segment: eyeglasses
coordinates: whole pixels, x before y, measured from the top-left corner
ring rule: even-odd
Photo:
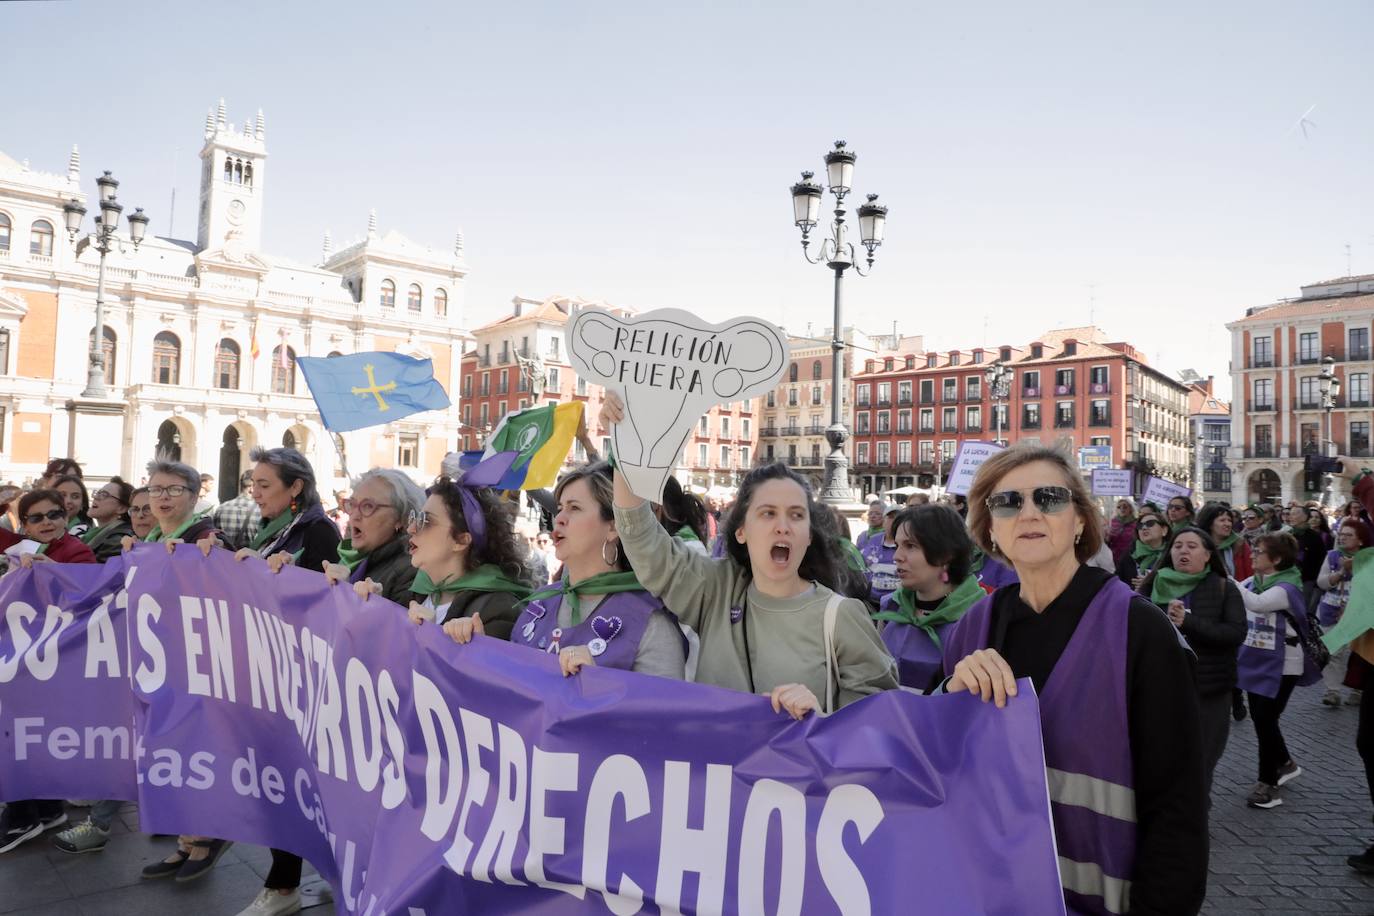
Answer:
[[[32,513],[24,517],[24,522],[29,525],[35,525],[40,524],[43,520],[56,521],[65,518],[67,513],[62,509],[54,509],[44,513]]]
[[[423,531],[433,524],[434,520],[425,510],[411,510],[407,516],[407,527],[416,531]]]
[[[993,493],[986,499],[985,504],[995,518],[1010,518],[1019,514],[1025,504],[1025,493],[1029,492],[1033,503],[1038,510],[1045,514],[1054,514],[1062,511],[1068,507],[1072,501],[1072,493],[1066,486],[1040,486],[1027,491],[1010,490]]]
[[[139,507],[130,507],[129,512],[130,516],[141,515],[152,515],[152,509],[150,505],[146,505]]]
[[[165,487],[157,486],[152,486],[148,488],[149,495],[154,498],[159,498],[163,496],[180,497],[190,492],[190,488],[182,485],[174,485]]]
[[[1244,515],[1241,517],[1243,522],[1257,521],[1259,516],[1253,515]]]
[[[367,499],[356,501],[350,498],[344,500],[341,507],[351,515],[356,515],[362,518],[370,518],[377,510],[385,508],[395,508],[390,504],[380,503]]]
[[[1141,521],[1139,527],[1143,529],[1159,526],[1163,524],[1157,519],[1152,518]]]
[[[1187,511],[1187,506],[1180,504],[1172,503],[1168,505],[1168,510]]]

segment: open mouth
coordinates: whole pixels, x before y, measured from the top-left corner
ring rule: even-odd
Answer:
[[[789,563],[792,550],[791,546],[784,542],[775,542],[770,549],[770,557],[773,563],[780,567],[786,567]]]
[[[362,533],[360,527],[355,525],[351,525],[348,530],[351,541],[356,543]]]

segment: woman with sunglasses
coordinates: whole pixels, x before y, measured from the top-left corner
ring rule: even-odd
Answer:
[[[1246,636],[1246,616],[1244,602],[1222,558],[1222,552],[1205,527],[1188,527],[1174,533],[1165,556],[1144,582],[1140,591],[1161,608],[1187,641],[1196,656],[1196,684],[1203,744],[1208,806],[1214,770],[1223,753],[1229,736],[1232,692],[1237,682],[1236,652]],[[1206,520],[1209,511],[1205,507],[1200,517]]]
[[[1291,756],[1278,724],[1294,688],[1319,682],[1321,674],[1304,652],[1299,638],[1308,628],[1307,605],[1297,561],[1299,546],[1289,533],[1275,533],[1261,538],[1251,556],[1255,575],[1241,583],[1247,614],[1247,634],[1238,654],[1238,685],[1248,693],[1250,713],[1259,746],[1258,781],[1246,801],[1250,807],[1268,809],[1283,804],[1278,789],[1303,773]]]
[[[926,692],[939,682],[941,674],[941,651],[948,629],[956,623],[968,609],[987,594],[970,570],[973,545],[963,519],[954,508],[943,505],[925,505],[902,510],[892,522],[896,545],[894,560],[900,587],[885,597],[881,610],[872,617],[882,623],[881,638],[897,662],[900,684]]]
[[[152,512],[151,499],[148,487],[144,486],[133,490],[131,494],[128,515],[133,537],[137,541],[144,541],[156,525]]]
[[[19,513],[23,529],[22,536],[0,528],[0,549],[6,549],[27,539],[40,545],[36,553],[24,553],[10,569],[30,568],[37,562],[80,563],[96,563],[94,552],[66,529],[67,512],[63,495],[51,489],[38,489],[25,494],[19,501]],[[4,853],[68,821],[63,800],[11,800],[0,814],[0,853]]]
[[[1259,504],[1252,504],[1241,510],[1241,526],[1239,533],[1248,546],[1252,551],[1257,539],[1268,532],[1268,516]]]
[[[1316,611],[1319,624],[1328,631],[1339,622],[1349,601],[1351,580],[1354,574],[1354,558],[1362,549],[1374,546],[1374,533],[1363,520],[1348,515],[1342,519],[1336,535],[1337,548],[1329,552],[1318,576],[1318,586],[1322,593]],[[1328,707],[1339,707],[1342,703],[1341,689],[1344,685],[1350,658],[1350,647],[1346,645],[1331,653],[1330,663],[1322,670],[1325,692],[1321,702]],[[1361,701],[1361,690],[1352,690],[1343,702],[1349,705],[1358,705]]]
[[[1179,530],[1190,525],[1194,524],[1194,507],[1190,498],[1183,496],[1176,496],[1169,499],[1165,511],[1171,532]]]
[[[971,537],[991,554],[1011,562],[1020,584],[1001,588],[971,608],[949,633],[943,651],[947,691],[972,691],[1002,707],[1017,693],[1016,677],[1030,677],[1038,696],[1046,767],[1066,900],[1071,913],[1198,913],[1205,895],[1207,874],[1207,817],[1197,699],[1190,656],[1174,627],[1158,608],[1107,571],[1086,564],[1101,545],[1101,518],[1077,468],[1058,450],[1019,444],[991,457],[980,467],[969,495]]]
[[[374,594],[407,608],[413,596],[412,585],[417,572],[411,560],[408,520],[422,509],[425,497],[424,491],[402,472],[392,469],[375,468],[366,472],[357,480],[351,497],[343,501],[342,508],[349,514],[344,538],[337,546],[337,561],[325,564],[324,574],[331,584],[350,581],[364,598]]]
[[[868,605],[859,598],[846,598],[836,592],[838,573],[837,532],[830,512],[814,500],[808,481],[782,463],[754,467],[744,478],[722,530],[727,556],[719,560],[689,553],[658,527],[646,500],[634,494],[621,474],[614,474],[614,525],[645,587],[660,598],[700,639],[700,654],[695,681],[770,697],[774,711],[800,719],[814,710],[829,712],[874,693],[898,687],[895,665],[871,620]],[[607,430],[625,418],[624,402],[616,393],[607,391],[601,410],[601,428]]]
[[[97,560],[101,562],[119,555],[124,537],[133,535],[133,529],[130,523],[129,511],[133,488],[116,476],[93,494],[89,513],[93,524],[80,538],[94,552]]]
[[[1163,555],[1169,530],[1163,516],[1155,510],[1145,510],[1140,513],[1136,526],[1136,541],[1130,553],[1124,556],[1117,565],[1117,577],[1137,591],[1146,577],[1158,564]]]
[[[1234,529],[1234,519],[1228,507],[1218,503],[1207,503],[1199,513],[1197,527],[1207,533],[1214,544],[1216,553],[1231,578],[1241,581],[1253,575],[1250,544]]]
[[[552,528],[556,557],[564,569],[560,580],[534,591],[522,608],[511,642],[557,655],[563,675],[570,676],[590,665],[616,668],[681,680],[685,675],[688,645],[683,632],[659,600],[644,590],[622,549],[612,519],[610,470],[607,464],[600,462],[576,468],[563,476],[554,491],[557,509]],[[446,624],[446,629],[460,644],[484,629],[486,615],[473,615]],[[693,555],[703,556],[657,522],[664,535]]]

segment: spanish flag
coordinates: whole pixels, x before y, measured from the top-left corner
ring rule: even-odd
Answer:
[[[253,360],[256,360],[260,354],[260,349],[257,338],[257,323],[254,322],[251,333],[250,348],[250,353]]]
[[[489,438],[480,466],[465,474],[463,479],[470,484],[493,487],[504,490],[538,489],[552,486],[570,450],[583,414],[583,402],[552,403],[511,412],[503,416]]]

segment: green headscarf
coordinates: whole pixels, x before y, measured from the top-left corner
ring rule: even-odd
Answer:
[[[411,586],[411,591],[424,596],[450,594],[465,591],[510,593],[524,600],[533,590],[530,586],[511,577],[494,564],[482,564],[475,569],[461,575],[448,577],[436,584],[424,571],[418,571]]]
[[[597,574],[572,584],[566,575],[561,581],[539,589],[528,596],[523,603],[560,595],[569,605],[572,616],[572,626],[581,622],[582,617],[580,597],[586,595],[605,595],[623,592],[643,590],[643,586],[632,571],[621,572],[617,571]]]
[[[893,621],[920,628],[938,649],[942,648],[936,627],[957,621],[978,601],[988,594],[979,584],[976,576],[970,575],[948,594],[934,610],[923,614],[916,607],[917,596],[914,590],[903,587],[893,593],[897,608],[893,610],[881,611],[871,615],[875,621]]]
[[[1162,607],[1166,607],[1173,600],[1189,594],[1212,571],[1206,568],[1196,573],[1187,573],[1171,567],[1164,567],[1155,571],[1152,583],[1151,600]]]

